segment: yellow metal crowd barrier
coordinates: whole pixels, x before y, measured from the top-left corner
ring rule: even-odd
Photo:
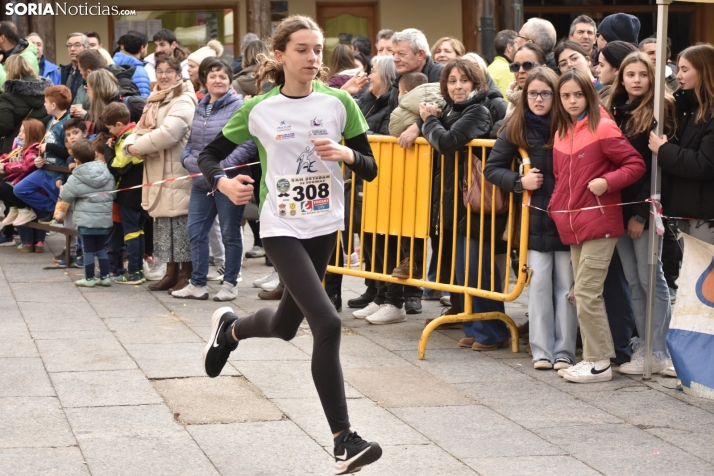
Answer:
[[[510,328],[512,352],[519,352],[517,327],[509,316],[500,312],[473,313],[472,296],[507,302],[518,298],[531,277],[527,263],[529,209],[518,202],[515,194],[506,195],[509,209],[505,214],[466,213],[465,218],[458,216],[458,202],[462,201],[462,188],[471,186],[473,160],[468,160],[468,174],[460,167],[458,153],[454,159],[452,184],[445,183],[444,173],[440,173],[440,181],[435,184],[434,150],[425,139],[419,138],[411,149],[400,148],[395,137],[370,135],[369,139],[379,170],[377,179],[363,185],[361,210],[355,205],[359,198],[354,174],[345,181],[351,189],[350,199],[345,206],[349,225],[343,246],[352,251],[354,234],[360,234],[359,269],[351,269],[349,261],[339,266],[341,239],[338,235],[335,266],[328,266],[328,272],[465,295],[462,313],[434,318],[423,330],[417,357],[424,360],[429,334],[442,324],[495,319],[503,321]],[[437,281],[444,265],[449,272],[448,283],[426,280],[428,264],[427,257],[428,239],[438,240]],[[466,220],[465,268],[461,285],[457,284],[456,274],[457,224],[460,218]],[[412,266],[407,280],[392,277],[392,270],[406,257],[412,257],[418,264],[418,275],[414,275]],[[468,145],[468,155],[479,154],[485,169],[488,149],[494,146],[494,140],[473,140]],[[473,261],[468,244],[471,238],[478,241],[478,279],[476,283],[469,282],[469,271]],[[440,209],[438,226],[432,226],[432,187],[438,187]],[[519,259],[519,268],[515,284],[510,281],[511,249],[516,249]],[[444,190],[449,184],[453,191],[453,209],[445,211]],[[525,174],[530,166],[526,151],[520,150]],[[472,220],[478,220],[480,235],[471,237]],[[488,234],[489,256],[484,257],[484,234]],[[486,182],[482,176],[481,203],[485,200]],[[445,171],[448,159],[442,155],[439,170]],[[444,225],[445,216],[451,217],[453,226],[447,230]],[[503,283],[495,281],[497,265],[503,278]],[[506,249],[505,255],[496,256],[497,247]],[[523,203],[527,203],[527,194],[523,193]],[[365,265],[366,257],[370,264],[367,270]],[[484,260],[489,266],[483,270]],[[513,167],[518,167],[514,157]]]

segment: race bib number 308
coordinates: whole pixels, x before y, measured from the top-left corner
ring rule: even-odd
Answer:
[[[315,173],[313,174],[283,175],[276,177],[276,192],[277,215],[283,218],[304,218],[329,212],[331,207],[331,173]]]

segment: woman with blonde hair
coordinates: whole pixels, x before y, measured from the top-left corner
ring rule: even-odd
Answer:
[[[244,96],[254,96],[258,94],[258,88],[256,83],[255,74],[263,61],[270,58],[271,54],[264,42],[258,40],[250,42],[246,45],[243,54],[242,65],[242,69],[235,77],[232,84],[235,91]]]
[[[99,69],[90,73],[87,77],[85,89],[90,101],[89,120],[94,122],[94,133],[108,132],[106,125],[102,124],[99,118],[107,105],[113,102],[122,102],[126,105],[130,112],[130,118],[132,122],[138,121],[141,116],[146,100],[140,96],[131,96],[124,98],[121,97],[119,84],[116,78],[112,73],[105,69]]]
[[[442,37],[435,42],[431,49],[431,56],[434,61],[445,65],[451,60],[462,56],[467,52],[462,42],[455,38],[451,37]]]

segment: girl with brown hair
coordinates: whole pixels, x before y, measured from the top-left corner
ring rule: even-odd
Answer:
[[[509,193],[531,192],[530,204],[543,210],[547,209],[555,187],[552,144],[554,132],[552,121],[558,76],[546,66],[534,69],[528,76],[522,91],[522,96],[509,120],[496,141],[484,171],[487,180]],[[529,337],[534,368],[541,370],[570,368],[575,362],[575,348],[578,323],[575,309],[567,300],[569,290],[573,281],[573,272],[570,262],[570,248],[561,241],[554,220],[540,210],[531,209],[528,248],[528,263],[534,270],[530,285],[530,298],[528,302],[529,324]],[[511,169],[511,164],[519,149],[526,149],[533,166],[525,176]]]
[[[326,84],[331,87],[339,88],[343,85],[358,72],[357,67],[353,53],[350,47],[342,44],[339,44],[334,47],[331,54],[329,70],[329,78]]]
[[[365,441],[350,429],[340,357],[341,320],[322,285],[327,265],[335,249],[337,231],[344,229],[344,186],[340,161],[367,182],[376,178],[377,168],[366,134],[367,124],[352,97],[346,92],[328,87],[321,81],[325,73],[322,63],[324,35],[312,18],[292,15],[280,23],[271,39],[275,57],[264,62],[257,76],[258,82],[268,79],[277,85],[270,92],[248,100],[235,114],[215,139],[204,148],[198,159],[199,167],[216,193],[225,194],[236,206],[247,203],[253,193],[253,179],[245,175],[238,175],[232,179],[225,176],[220,164],[237,146],[251,139],[257,143],[263,170],[260,185],[260,205],[261,237],[265,251],[278,272],[285,288],[278,308],[268,307],[239,318],[229,306],[214,311],[210,337],[203,354],[204,370],[209,377],[217,377],[242,339],[276,337],[286,340],[294,338],[303,318],[307,320],[313,335],[312,370],[313,379],[334,438],[336,474],[352,473],[378,459],[383,451],[378,444]]]
[[[566,380],[581,383],[591,383],[612,380],[610,360],[616,356],[602,293],[609,264],[619,237],[624,233],[622,209],[615,205],[621,203],[620,190],[633,183],[645,173],[645,166],[641,156],[623,136],[616,124],[601,107],[593,84],[587,73],[574,68],[562,74],[558,84],[558,98],[555,102],[555,136],[553,150],[555,186],[548,208],[549,214],[554,220],[562,242],[570,247],[575,284],[574,288],[577,312],[583,343],[583,360],[575,366],[558,371]]]

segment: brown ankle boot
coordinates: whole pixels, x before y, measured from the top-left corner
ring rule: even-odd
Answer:
[[[179,276],[179,263],[174,262],[167,263],[166,273],[164,277],[159,281],[155,283],[149,285],[148,288],[151,291],[162,291],[167,290],[173,286],[178,282]]]
[[[184,288],[190,284],[190,280],[192,272],[192,261],[180,263],[180,273],[178,273],[178,277],[177,281],[174,286],[167,290],[169,294],[175,291],[180,290]]]

